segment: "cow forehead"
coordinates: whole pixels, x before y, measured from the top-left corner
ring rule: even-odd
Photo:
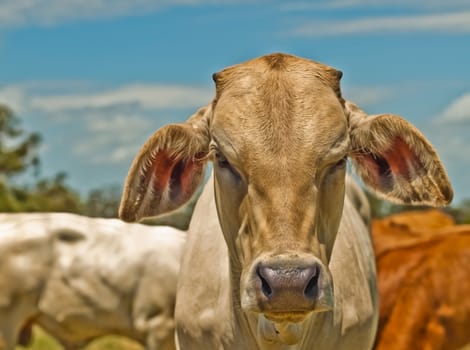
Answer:
[[[339,92],[339,75],[332,69],[314,62],[280,54],[267,60],[266,56],[224,70],[215,77],[217,92],[212,123],[212,133],[227,141],[243,158],[243,162],[258,162],[273,160],[278,163],[281,159],[291,160],[294,153],[297,161],[314,162],[329,155],[330,151],[340,142],[347,138],[347,121]]]

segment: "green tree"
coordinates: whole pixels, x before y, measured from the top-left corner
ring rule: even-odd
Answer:
[[[40,179],[32,186],[13,186],[9,189],[10,195],[9,197],[0,198],[0,208],[2,201],[4,204],[1,210],[7,212],[16,212],[20,211],[27,212],[64,212],[83,213],[84,209],[78,194],[67,186],[65,182],[67,177],[65,173],[60,173],[51,179]]]
[[[38,181],[29,195],[29,199],[25,203],[25,211],[45,211],[54,212],[59,211],[77,213],[83,213],[84,207],[81,201],[79,194],[73,190],[66,184],[67,174],[63,172],[60,172],[51,179],[42,179]]]
[[[11,184],[11,178],[16,175],[23,174],[32,167],[35,177],[39,177],[39,147],[41,140],[40,134],[33,132],[26,132],[20,125],[20,120],[6,105],[0,105],[0,211],[7,212],[30,211],[62,211],[80,213],[84,211],[79,195],[66,184],[67,175],[62,172],[50,179],[46,178],[38,180],[33,186],[20,186]]]
[[[8,107],[0,104],[0,172],[1,176],[8,177],[25,172],[29,167],[33,167],[37,174],[39,164],[38,149],[41,139],[38,133],[26,133],[20,126],[20,121]]]
[[[20,121],[14,114],[11,109],[4,105],[0,104],[0,211],[12,212],[23,210],[21,201],[17,199],[15,189],[10,186],[10,178],[15,175],[22,173],[32,167],[36,175],[39,167],[38,149],[41,139],[38,133],[28,133],[20,127]]]
[[[453,217],[457,224],[470,224],[470,199],[465,199],[458,205],[454,205],[450,207],[445,208],[445,211]]]
[[[85,202],[85,215],[92,217],[109,217],[114,218],[118,216],[118,210],[120,202],[121,195],[121,191],[120,187],[116,186],[110,186],[104,188],[91,190],[89,193]]]
[[[5,181],[0,177],[0,212],[16,212],[21,211],[22,207],[21,203],[18,201],[15,195]]]

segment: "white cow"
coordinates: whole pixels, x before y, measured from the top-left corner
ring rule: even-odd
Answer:
[[[196,205],[190,226],[179,279],[175,314],[178,344],[181,349],[240,349],[369,350],[373,344],[378,318],[374,256],[368,230],[357,210],[345,193],[346,158],[350,159],[364,183],[383,197],[399,202],[419,204],[444,205],[450,201],[453,194],[447,175],[434,149],[419,131],[402,118],[394,115],[368,116],[357,107],[342,98],[340,90],[340,71],[316,62],[284,54],[271,54],[230,67],[215,74],[216,92],[213,102],[184,123],[164,126],[150,138],[136,157],[128,175],[120,210],[121,219],[131,221],[168,211],[186,202],[199,183],[206,161],[213,160],[213,175]]]
[[[0,338],[4,341],[0,349],[12,350],[19,336],[22,343],[27,343],[31,325],[37,323],[62,343],[66,349],[79,349],[97,337],[109,334],[118,334],[137,340],[149,349],[164,350],[174,349],[174,308],[177,278],[182,250],[186,234],[174,228],[128,224],[116,219],[101,219],[61,213],[35,214],[0,214]]]

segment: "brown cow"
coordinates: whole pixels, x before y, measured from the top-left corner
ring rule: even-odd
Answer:
[[[468,330],[470,326],[470,285],[467,281],[470,274],[470,225],[451,226],[451,219],[438,211],[430,211],[422,213],[409,213],[375,221],[373,225],[374,245],[385,247],[380,241],[384,237],[388,246],[377,255],[378,284],[380,299],[380,312],[379,327],[375,350],[405,350],[413,349],[436,350],[450,350],[459,349],[470,341],[470,334]],[[392,244],[391,238],[394,233],[396,237],[396,246]],[[422,229],[427,225],[431,227],[426,230]],[[413,226],[418,222],[422,226]]]
[[[425,211],[419,210],[404,212],[392,215],[382,219],[375,219],[372,223],[372,229],[374,249],[377,258],[390,249],[395,249],[398,247],[416,243],[417,241],[426,240],[438,232],[433,229],[451,226],[455,225],[455,222],[451,216],[438,209],[430,209]]]

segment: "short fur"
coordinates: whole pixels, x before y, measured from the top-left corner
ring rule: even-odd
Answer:
[[[470,303],[467,296],[470,292],[470,284],[466,282],[470,269],[467,262],[470,258],[470,225],[455,225],[449,216],[436,210],[398,214],[373,222],[373,237],[376,253],[378,272],[378,283],[380,295],[380,315],[379,330],[375,350],[402,350],[415,349],[438,350],[458,350],[470,342],[468,330],[470,326]]]
[[[139,342],[149,350],[174,350],[174,310],[177,278],[186,233],[170,227],[128,224],[116,219],[91,218],[67,213],[18,213],[14,214],[0,214],[0,350],[14,350],[17,342],[25,346],[31,341],[31,327],[35,324],[39,325],[58,340],[65,350],[81,349],[96,338],[111,334],[125,336]]]
[[[452,191],[446,174],[433,148],[416,129],[398,117],[390,115],[370,117],[340,96],[340,71],[319,63],[290,55],[276,53],[251,60],[225,69],[214,75],[216,95],[203,118],[191,117],[187,124],[173,125],[170,129],[189,128],[195,118],[207,124],[177,140],[188,144],[187,158],[204,149],[212,150],[214,167],[213,175],[196,205],[190,227],[179,283],[176,309],[177,337],[180,349],[304,349],[331,350],[370,349],[373,343],[378,315],[376,294],[374,258],[366,220],[368,215],[360,212],[345,194],[346,157],[350,157],[364,182],[383,196],[396,201],[442,205],[451,199]],[[138,154],[127,179],[120,214],[124,220],[135,220],[147,215],[156,215],[181,204],[179,199],[188,196],[178,183],[193,170],[191,164],[179,166],[179,157],[167,158],[174,151],[163,148],[165,156],[155,159],[152,144],[173,145],[167,139],[169,132],[164,126]],[[179,170],[174,179],[158,186],[135,186],[140,183],[150,183],[152,177],[164,176],[177,166]],[[154,168],[150,179],[137,177],[139,165],[148,163]],[[200,180],[195,171],[194,184]],[[426,196],[429,186],[434,190]]]

